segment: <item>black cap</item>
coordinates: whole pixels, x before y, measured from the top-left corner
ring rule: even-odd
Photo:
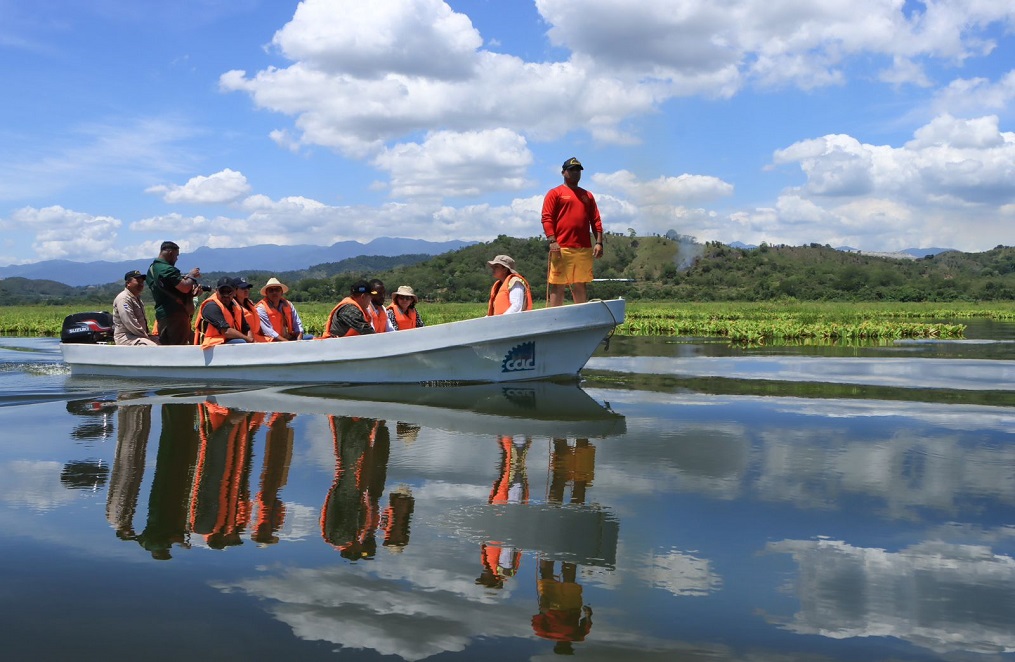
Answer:
[[[562,170],[575,169],[583,170],[583,166],[577,158],[573,157],[565,161],[562,166]]]
[[[249,289],[253,286],[242,277],[237,277],[239,278],[234,279],[234,285],[235,289]]]
[[[160,251],[173,250],[177,251],[181,249],[175,242],[169,241],[163,241],[160,247]]]
[[[236,288],[236,284],[234,279],[227,276],[223,276],[217,281],[216,289],[220,289],[224,287]]]
[[[352,295],[356,295],[367,294],[372,293],[372,289],[370,285],[367,281],[363,280],[357,282],[353,284],[350,291]]]
[[[129,281],[135,278],[140,278],[144,279],[146,275],[137,270],[133,270],[127,272],[124,276],[124,281]]]

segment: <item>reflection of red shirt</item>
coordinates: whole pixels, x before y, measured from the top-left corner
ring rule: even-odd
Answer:
[[[535,634],[542,638],[558,641],[582,642],[589,633],[592,625],[591,619],[587,617],[583,618],[581,610],[548,610],[532,617],[532,627]]]
[[[558,244],[564,248],[588,248],[592,247],[591,232],[602,233],[602,224],[598,208],[593,195],[588,191],[579,187],[572,188],[563,184],[547,192],[542,209],[542,225],[546,236],[554,236]]]

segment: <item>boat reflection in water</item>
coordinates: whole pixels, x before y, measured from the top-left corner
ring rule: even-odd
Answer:
[[[249,541],[263,547],[281,542],[288,512],[284,498],[295,449],[321,441],[312,431],[326,421],[335,468],[331,484],[320,484],[320,538],[351,563],[374,560],[379,546],[398,553],[410,546],[412,518],[417,508],[411,480],[388,486],[388,471],[394,450],[409,448],[422,436],[430,438],[431,452],[454,457],[455,445],[475,441],[498,454],[486,500],[446,507],[428,529],[427,546],[444,537],[479,549],[475,590],[498,592],[517,580],[526,557],[530,557],[529,588],[537,599],[522,619],[536,636],[554,642],[556,652],[569,652],[592,631],[592,608],[582,598],[581,566],[598,567],[609,573],[615,565],[619,523],[606,506],[585,503],[595,475],[595,440],[625,433],[625,419],[572,384],[536,383],[530,384],[429,387],[396,386],[389,388],[368,386],[262,389],[197,396],[151,396],[121,400],[117,407],[117,446],[108,490],[107,519],[118,537],[141,545],[154,559],[167,560],[197,544],[213,550],[227,550]],[[135,525],[154,410],[158,409],[161,423],[144,526]],[[546,464],[534,473],[547,481],[534,499],[529,465],[537,457]]]

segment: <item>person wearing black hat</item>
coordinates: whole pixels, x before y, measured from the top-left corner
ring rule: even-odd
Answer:
[[[237,277],[234,281],[234,299],[241,308],[250,329],[255,342],[267,342],[271,340],[262,331],[260,314],[258,308],[249,297],[249,292],[253,285],[242,277]]]
[[[542,226],[549,243],[549,260],[550,264],[548,276],[549,296],[548,307],[563,305],[565,284],[570,286],[574,303],[587,302],[587,284],[593,280],[593,261],[603,256],[603,231],[601,217],[593,195],[588,191],[578,186],[583,168],[577,158],[572,157],[562,164],[563,184],[552,189],[545,195],[542,210]],[[594,233],[595,245],[591,242]]]
[[[322,338],[336,338],[375,333],[369,311],[373,289],[366,280],[356,282],[351,288],[350,295],[338,303],[330,312],[327,324]]]
[[[192,343],[207,348],[224,343],[250,343],[255,342],[250,327],[243,314],[243,310],[234,299],[236,280],[224,275],[217,283],[215,292],[202,303],[196,319]]]
[[[198,280],[202,274],[197,266],[184,276],[175,265],[179,256],[179,246],[170,240],[161,243],[159,256],[153,261],[148,270],[146,280],[155,302],[156,324],[159,330],[160,345],[181,345],[190,344],[192,340],[191,321],[195,308],[193,299],[200,291]]]
[[[149,333],[147,320],[144,305],[140,298],[145,284],[145,275],[136,269],[126,273],[124,277],[126,287],[114,298],[113,311],[114,343],[118,345],[153,346],[158,344],[158,339]]]

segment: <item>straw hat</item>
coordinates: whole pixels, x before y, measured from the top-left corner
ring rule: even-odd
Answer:
[[[515,263],[514,259],[506,255],[498,255],[487,263],[491,267],[498,265],[503,266],[508,269],[512,273],[518,273],[515,267]]]
[[[392,295],[393,297],[398,296],[411,297],[414,301],[418,301],[418,297],[414,293],[413,289],[410,286],[404,285],[398,287],[396,291]]]
[[[260,293],[263,296],[267,296],[266,292],[269,287],[273,287],[278,286],[282,288],[282,293],[285,294],[288,292],[289,288],[278,280],[276,277],[271,277],[267,282],[264,287],[261,288]]]

